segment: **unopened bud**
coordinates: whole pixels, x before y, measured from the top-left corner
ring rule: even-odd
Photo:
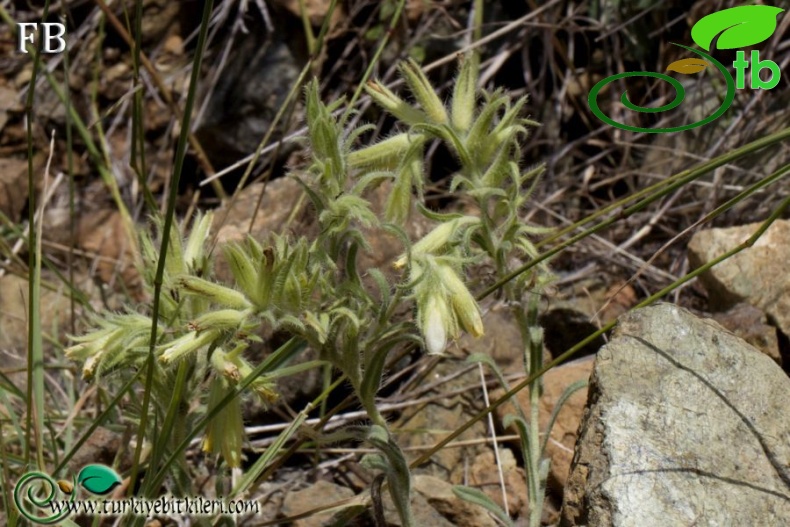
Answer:
[[[188,354],[196,351],[209,344],[221,335],[217,330],[209,330],[198,333],[191,332],[171,342],[169,347],[160,355],[159,360],[164,363],[169,364]]]
[[[249,308],[250,304],[240,292],[218,284],[199,278],[192,276],[182,276],[178,281],[178,286],[183,289],[186,293],[201,296],[213,302],[230,308],[241,309]]]
[[[473,120],[476,101],[477,64],[478,60],[475,54],[465,57],[462,55],[458,57],[461,62],[461,67],[454,88],[452,104],[452,123],[455,128],[461,131],[465,132],[469,130]]]
[[[440,224],[416,243],[412,247],[411,253],[415,255],[432,254],[441,249],[456,236],[458,229],[465,225],[479,222],[478,218],[471,216],[465,216],[453,219]],[[395,269],[403,268],[407,262],[407,255],[404,254],[399,257],[394,264]]]
[[[447,112],[443,104],[425,75],[414,60],[409,60],[401,64],[401,71],[413,94],[431,121],[436,124],[446,124],[448,120]]]
[[[199,216],[193,227],[188,239],[186,248],[184,254],[184,260],[189,267],[195,272],[202,264],[205,252],[205,240],[207,239],[212,222],[213,216],[212,212],[207,212],[206,214]]]
[[[366,91],[375,102],[399,120],[409,125],[425,123],[427,119],[424,114],[407,103],[382,84],[377,81],[369,81],[366,86]]]
[[[355,167],[372,166],[380,168],[386,168],[391,169],[397,166],[401,159],[416,140],[421,140],[421,136],[411,136],[407,133],[401,133],[370,146],[350,153],[348,157],[348,166]]]

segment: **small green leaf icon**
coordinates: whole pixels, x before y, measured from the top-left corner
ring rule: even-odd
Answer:
[[[691,35],[694,42],[709,52],[715,36],[720,35],[717,44],[717,49],[732,49],[755,45],[768,39],[775,31],[777,24],[776,16],[785,9],[764,5],[747,5],[727,9],[713,13],[702,18],[692,28]]]
[[[88,491],[97,495],[104,495],[110,492],[116,486],[121,484],[122,480],[118,474],[112,469],[106,466],[97,464],[84,466],[80,471],[77,479],[79,484]]]
[[[709,64],[707,61],[696,58],[688,58],[684,59],[678,60],[668,65],[667,71],[673,71],[684,74],[690,74],[697,73],[705,69]]]

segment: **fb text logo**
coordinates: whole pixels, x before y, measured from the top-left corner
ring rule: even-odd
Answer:
[[[588,104],[595,115],[605,123],[621,129],[635,132],[660,133],[684,131],[707,124],[724,114],[734,100],[735,90],[745,88],[748,74],[749,88],[770,90],[779,84],[781,73],[778,65],[770,60],[761,60],[757,49],[750,52],[749,59],[743,50],[737,51],[735,60],[732,65],[735,71],[735,80],[726,67],[707,53],[679,44],[671,43],[698,56],[679,60],[670,64],[666,70],[683,74],[693,74],[698,73],[713,65],[724,78],[726,85],[726,93],[721,104],[712,115],[692,123],[673,127],[655,128],[633,126],[618,122],[606,115],[598,106],[598,95],[606,85],[621,78],[636,77],[656,78],[669,83],[675,89],[675,98],[667,104],[656,107],[647,107],[634,104],[627,98],[627,91],[621,94],[621,104],[630,110],[642,113],[659,113],[679,107],[685,96],[684,87],[678,80],[663,73],[647,72],[625,72],[606,77],[594,86],[588,95]],[[784,9],[763,5],[748,5],[723,10],[703,17],[692,28],[691,37],[698,46],[709,52],[715,43],[715,49],[733,49],[756,45],[770,38],[776,29],[778,16]],[[764,81],[759,73],[767,70],[771,76]]]
[[[42,41],[42,52],[50,54],[62,53],[66,48],[66,42],[64,38],[66,31],[65,23],[45,23],[18,23],[18,51],[22,53],[27,53],[27,44],[35,45],[36,33],[39,26],[42,28],[38,36]]]

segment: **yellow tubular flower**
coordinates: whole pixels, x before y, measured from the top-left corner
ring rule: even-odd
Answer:
[[[448,265],[441,265],[439,272],[444,285],[450,293],[450,297],[451,303],[457,317],[465,331],[474,337],[478,337],[484,335],[484,328],[478,304],[466,286],[457,274],[454,269]]]

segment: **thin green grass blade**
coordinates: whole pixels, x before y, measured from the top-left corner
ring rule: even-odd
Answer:
[[[41,39],[35,49],[32,72],[25,107],[27,121],[26,132],[28,155],[28,186],[29,190],[28,217],[28,267],[30,274],[28,281],[29,286],[28,293],[28,397],[27,440],[25,446],[25,458],[29,460],[29,453],[31,438],[31,425],[33,429],[33,440],[36,446],[36,460],[39,470],[45,470],[43,433],[44,429],[44,373],[43,342],[41,334],[40,305],[41,257],[40,227],[43,222],[43,214],[37,231],[35,217],[37,211],[35,193],[36,186],[33,162],[33,131],[35,90],[37,75],[41,61]],[[45,0],[43,14],[44,20],[49,15],[49,0]]]
[[[129,490],[133,491],[138,471],[146,430],[154,373],[154,357],[158,334],[158,320],[165,267],[180,179],[186,153],[186,147],[191,127],[192,111],[194,104],[211,13],[213,9],[213,0],[209,0],[204,3],[201,23],[192,66],[192,72],[181,125],[181,132],[178,140],[172,179],[171,179],[166,211],[162,231],[162,239],[154,284],[154,294],[152,312],[152,323],[148,359],[145,367],[146,373],[145,390],[143,396],[142,412],[138,434],[139,439],[136,446],[130,479]],[[150,494],[157,486],[151,481],[145,487],[145,495]],[[166,442],[170,433],[164,429],[162,440]],[[158,464],[158,459],[152,459],[152,465],[155,471]]]

